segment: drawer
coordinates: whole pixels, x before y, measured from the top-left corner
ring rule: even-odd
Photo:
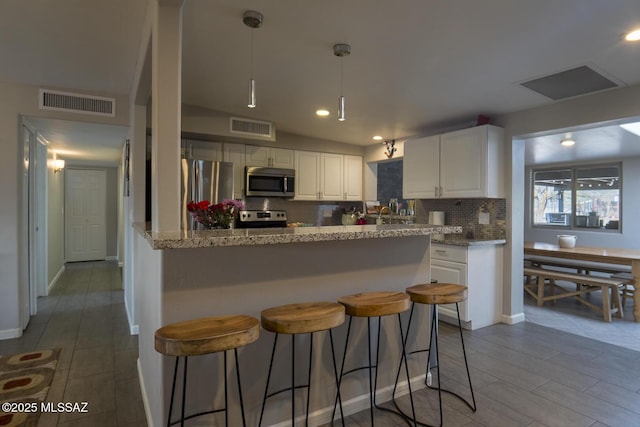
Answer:
[[[463,263],[467,264],[467,248],[463,246],[448,245],[436,244],[431,244],[431,258],[455,262]]]

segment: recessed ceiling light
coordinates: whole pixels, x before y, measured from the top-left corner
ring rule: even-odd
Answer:
[[[570,138],[566,138],[561,141],[561,145],[566,146],[573,146],[575,143],[576,142],[572,139]]]
[[[327,116],[331,113],[327,110],[325,109],[320,109],[316,111],[316,115],[323,117]]]
[[[375,136],[374,135],[372,139],[378,141],[382,140],[383,138],[382,136],[378,135]]]
[[[639,41],[640,39],[640,28],[638,28],[626,34],[625,39],[627,41]]]
[[[640,136],[640,122],[636,122],[632,123],[622,124],[619,126],[630,132],[635,134],[636,135]]]

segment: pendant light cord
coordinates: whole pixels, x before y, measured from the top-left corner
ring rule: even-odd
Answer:
[[[254,30],[255,29],[251,28],[250,33],[250,78],[253,79],[254,73]]]

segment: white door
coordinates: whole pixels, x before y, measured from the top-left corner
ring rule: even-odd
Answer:
[[[100,170],[66,169],[65,194],[65,254],[67,262],[98,260],[104,260],[106,256],[106,171]]]

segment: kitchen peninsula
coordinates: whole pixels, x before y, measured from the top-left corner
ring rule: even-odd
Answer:
[[[154,352],[153,335],[156,329],[166,324],[204,316],[235,314],[247,314],[259,318],[261,310],[278,305],[309,301],[335,301],[342,296],[360,292],[404,289],[410,285],[430,282],[430,234],[461,233],[461,227],[420,224],[398,224],[262,229],[241,229],[164,233],[152,233],[138,226],[135,242],[138,261],[134,279],[138,282],[139,354],[141,383],[150,422],[155,426],[165,423],[171,385],[173,361]],[[257,425],[268,366],[268,358],[274,335],[261,330],[260,340],[240,350],[242,385],[248,425]],[[329,421],[335,395],[327,334],[320,333],[313,336],[314,357],[323,363],[314,363],[310,413],[314,424]],[[222,402],[222,391],[213,388],[222,374],[216,357],[190,357],[187,412],[207,409]],[[394,381],[400,351],[397,324],[391,319],[384,333],[378,382],[382,389]],[[345,413],[357,412],[368,404],[366,380],[358,374],[344,382],[341,390]],[[288,420],[289,393],[285,393],[269,401],[266,408],[264,425],[277,425]],[[278,389],[289,385],[290,361],[285,358],[273,366]],[[305,368],[310,338],[306,336],[295,345],[301,365],[300,385],[306,382]],[[240,422],[235,389],[232,385],[229,392],[231,413],[230,426]],[[335,329],[334,338],[339,364],[347,329],[344,325]],[[366,338],[366,323],[354,322],[353,337]],[[409,337],[409,345],[426,346],[426,332]],[[358,345],[357,354],[347,356],[360,365],[365,364],[366,350]],[[418,366],[425,363],[422,357],[417,357],[409,362],[416,365],[415,372],[423,371]],[[282,337],[277,344],[291,348],[290,337]],[[306,401],[306,394],[301,390],[296,398],[301,402]],[[427,315],[423,312],[419,321],[428,326]],[[379,400],[388,400],[390,389]]]

